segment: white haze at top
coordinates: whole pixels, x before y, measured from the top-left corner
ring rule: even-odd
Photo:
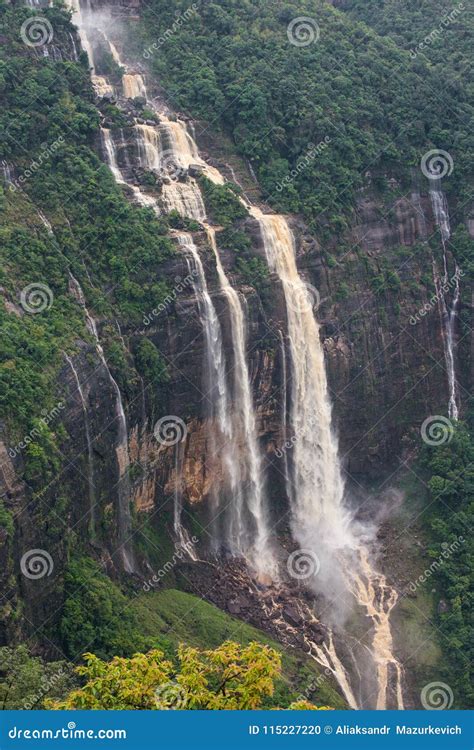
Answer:
[[[389,616],[398,598],[370,559],[375,529],[357,523],[344,500],[344,487],[337,443],[332,427],[332,418],[322,344],[310,300],[296,266],[294,238],[286,218],[266,213],[242,200],[258,224],[268,265],[279,279],[286,304],[290,389],[288,425],[296,436],[287,477],[288,498],[291,514],[291,532],[297,546],[320,558],[320,572],[308,582],[316,592],[323,593],[331,605],[325,608],[325,622],[340,627],[348,608],[357,603],[370,618],[373,630],[371,651],[376,674],[376,691],[368,706],[386,708],[391,667],[396,683],[394,708],[403,708],[402,670],[393,653]],[[267,499],[263,460],[259,443],[246,351],[246,306],[222,267],[214,228],[208,223],[198,183],[189,178],[184,182],[172,181],[165,183],[161,198],[166,211],[173,209],[202,223],[215,259],[219,290],[227,305],[233,354],[233,378],[224,362],[221,326],[192,235],[182,232],[176,238],[190,265],[198,270],[194,288],[206,342],[207,374],[212,403],[210,452],[219,455],[227,487],[213,500],[216,516],[224,512],[223,502],[229,505],[223,543],[235,556],[244,557],[263,583],[286,575],[286,553],[277,546]],[[184,121],[171,119],[162,106],[157,127],[135,124],[136,139],[141,165],[152,170],[164,166],[171,153],[173,162],[183,168],[199,163],[210,180],[223,185],[223,175],[203,161]],[[87,28],[102,28],[105,40],[110,28],[106,14],[92,14],[79,8],[76,0],[74,20],[80,27],[82,44],[94,64]],[[331,668],[350,706],[359,707],[348,682],[348,674],[336,654],[330,633]],[[120,96],[147,96],[144,77],[127,68]],[[117,163],[116,148],[111,131],[102,131],[107,160],[118,183],[127,184]],[[135,185],[129,185],[140,203],[161,211],[160,203]],[[174,525],[178,542],[185,537],[181,524],[181,499],[178,491]],[[111,88],[109,81],[92,74],[98,95]],[[118,33],[114,23],[114,45],[110,46],[111,54],[126,68],[117,51]],[[316,659],[326,667],[330,651],[316,648]],[[181,463],[176,452],[176,472]]]

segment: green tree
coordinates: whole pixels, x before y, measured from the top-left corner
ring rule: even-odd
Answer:
[[[176,664],[165,658],[162,650],[154,649],[145,654],[136,654],[130,659],[115,657],[109,662],[103,661],[93,654],[84,654],[86,664],[77,668],[77,673],[86,681],[82,688],[73,691],[62,701],[49,703],[48,707],[56,709],[181,709],[238,710],[259,709],[274,693],[274,680],[281,672],[281,657],[274,649],[256,642],[243,646],[231,641],[227,641],[214,650],[202,650],[181,644],[178,649]],[[317,708],[303,699],[288,708]]]

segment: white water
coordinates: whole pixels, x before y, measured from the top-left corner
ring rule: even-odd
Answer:
[[[356,601],[364,606],[373,623],[374,633],[371,649],[377,669],[377,708],[385,708],[387,704],[389,663],[395,664],[397,684],[397,708],[404,708],[401,693],[401,668],[393,654],[389,617],[397,598],[396,592],[387,586],[385,579],[371,567],[366,547],[355,531],[351,516],[344,504],[344,488],[336,439],[332,430],[332,418],[323,353],[318,326],[313,313],[311,296],[297,270],[293,235],[284,217],[265,214],[253,207],[251,213],[259,223],[268,264],[280,279],[286,303],[291,365],[291,424],[295,439],[292,452],[290,507],[292,533],[302,550],[309,550],[319,559],[321,567],[315,584],[326,594],[333,592],[338,596],[348,588],[354,595]],[[333,645],[332,668],[347,698],[347,673],[343,670]],[[351,701],[355,699],[351,690]]]
[[[136,199],[139,204],[145,207],[150,207],[154,209],[156,213],[159,213],[158,207],[154,198],[145,194],[135,185],[126,182],[119,167],[118,167],[115,144],[109,129],[101,128],[102,139],[109,167],[113,174],[115,179],[118,184],[127,185],[133,192]]]
[[[270,214],[265,215],[258,209],[252,207],[251,212],[259,223],[268,264],[271,270],[277,273],[282,285],[286,303],[291,366],[291,422],[293,432],[297,439],[292,452],[292,484],[297,489],[292,510],[293,529],[302,547],[311,547],[315,539],[323,539],[330,550],[354,546],[354,540],[350,531],[350,518],[342,503],[344,487],[339,465],[337,442],[331,429],[331,409],[329,401],[323,351],[320,342],[319,329],[313,313],[311,298],[297,271],[293,236],[284,217]]]
[[[11,185],[13,184],[12,169],[10,165],[6,160],[2,160],[0,166],[3,176],[4,180],[6,184]]]
[[[208,290],[203,264],[191,235],[181,232],[178,236],[178,241],[187,255],[188,267],[192,278],[205,340],[206,364],[205,382],[204,386],[206,390],[205,396],[206,404],[205,409],[210,426],[210,440],[208,460],[210,464],[211,473],[219,463],[222,465],[223,481],[228,481],[233,493],[241,491],[238,455],[233,444],[233,427],[231,397],[228,391],[226,375],[226,369],[221,327],[217,314]],[[175,511],[175,526],[180,514]],[[217,499],[214,495],[214,501],[217,506]]]
[[[122,76],[122,83],[124,96],[131,99],[139,97],[146,98],[146,90],[143,78],[140,74],[127,73]]]
[[[206,226],[209,241],[214,254],[220,287],[228,302],[234,359],[234,406],[238,420],[237,428],[240,432],[241,472],[245,473],[246,483],[244,491],[246,498],[246,506],[252,517],[253,532],[250,536],[251,542],[249,547],[249,531],[244,514],[243,498],[238,497],[230,510],[230,537],[234,553],[246,557],[260,574],[276,577],[277,567],[272,550],[266,503],[263,468],[258,444],[254,405],[251,391],[246,352],[246,334],[245,319],[239,296],[230,283],[223,268],[217,247],[215,232],[212,227]]]
[[[445,292],[445,288],[449,281],[447,250],[446,244],[449,240],[451,235],[448,206],[445,196],[439,184],[439,180],[431,180],[429,189],[435,221],[440,231],[443,253],[443,276],[441,284],[437,283],[437,292],[442,304],[443,312],[444,339],[445,357],[448,379],[449,398],[448,403],[448,414],[451,419],[458,420],[459,416],[458,403],[458,390],[457,385],[454,353],[455,343],[455,330],[457,315],[460,299],[460,270],[456,263],[453,278],[455,284],[451,306]]]
[[[163,133],[169,134],[166,125],[155,127],[144,124],[137,124],[138,144],[140,163],[142,167],[151,170],[159,171],[167,180],[162,189],[162,199],[167,212],[175,210],[182,216],[186,216],[200,222],[204,222],[206,218],[205,208],[201,193],[195,180],[178,181],[180,170],[187,169],[192,158],[189,142],[189,137],[183,134],[181,138],[175,137],[176,131],[181,128],[173,128],[169,132],[175,135],[169,139]],[[180,148],[184,148],[184,152],[180,152]],[[178,123],[172,123],[175,127]],[[167,143],[167,149],[163,145]]]

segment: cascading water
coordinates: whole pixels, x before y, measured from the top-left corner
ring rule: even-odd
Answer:
[[[135,185],[126,182],[118,165],[115,145],[110,130],[101,127],[101,134],[107,161],[117,183],[124,185],[131,189],[138,203],[145,207],[150,207],[154,209],[157,214],[159,212],[156,200],[151,196],[145,194]]]
[[[284,217],[265,215],[255,208],[248,207],[259,223],[269,266],[280,278],[286,302],[288,327],[289,371],[289,421],[296,438],[287,472],[293,536],[299,545],[319,555],[322,561],[321,577],[328,589],[334,581],[335,593],[351,594],[371,619],[373,635],[371,649],[376,674],[375,707],[384,708],[387,704],[391,672],[395,679],[396,708],[403,708],[401,667],[393,655],[390,615],[396,602],[396,594],[371,564],[367,544],[357,532],[357,527],[344,503],[344,488],[336,438],[333,434],[323,351],[320,343],[318,326],[313,314],[311,296],[297,271],[292,234]],[[227,302],[233,354],[233,394],[227,393],[226,370],[220,330],[198,251],[189,235],[180,234],[178,240],[196,273],[195,291],[206,343],[208,362],[211,411],[218,430],[214,435],[228,439],[231,450],[220,457],[230,491],[227,542],[233,555],[245,558],[261,578],[278,579],[278,567],[271,545],[262,465],[247,361],[245,316],[239,296],[230,283],[221,262],[214,229],[206,224],[206,214],[199,187],[189,175],[189,168],[195,164],[212,181],[222,184],[224,180],[218,171],[202,160],[184,122],[170,119],[160,111],[157,126],[135,124],[141,167],[161,172],[163,178],[162,201],[167,212],[173,209],[204,224],[215,259],[220,292]],[[331,631],[323,645],[307,642],[310,654],[334,674],[350,706],[358,707],[348,672],[336,651],[335,636]],[[175,532],[178,545],[183,546],[187,538],[181,521],[183,452],[181,445],[175,455]],[[123,92],[126,98],[146,97],[145,82],[140,74],[130,72],[124,65]],[[104,146],[111,169],[118,182],[127,184],[117,163],[114,141],[109,131],[103,130]],[[115,61],[122,66],[116,47],[111,48]],[[220,497],[215,509],[217,516],[223,511]],[[138,198],[142,195],[137,187],[131,186]],[[373,706],[368,697],[361,704]]]
[[[449,280],[447,249],[447,243],[451,237],[451,232],[447,200],[441,188],[439,179],[429,179],[429,189],[433,212],[436,224],[440,232],[443,254],[443,276],[440,284],[436,276],[437,295],[441,302],[444,333],[444,339],[445,357],[447,370],[449,395],[448,408],[448,414],[451,419],[458,420],[459,416],[458,401],[458,390],[457,386],[454,351],[455,347],[455,330],[457,315],[460,299],[460,269],[455,262],[455,271],[453,275],[454,289],[452,302],[450,307],[446,292],[450,285]]]
[[[196,297],[205,339],[206,365],[205,380],[205,409],[210,425],[210,447],[208,459],[214,467],[220,458],[225,475],[229,480],[232,488],[240,487],[238,457],[235,452],[232,442],[233,434],[233,425],[231,411],[231,399],[227,386],[225,359],[220,322],[208,290],[203,264],[191,235],[184,233],[179,233],[178,240],[186,254]],[[179,513],[175,512],[175,522]]]
[[[126,73],[122,77],[122,83],[124,96],[131,99],[138,98],[146,98],[146,87],[143,78],[140,74]]]
[[[119,474],[118,491],[118,529],[119,551],[123,559],[124,570],[129,573],[136,572],[136,567],[131,540],[132,529],[130,508],[131,492],[129,474],[130,460],[128,448],[128,429],[120,389],[109,368],[100,341],[96,323],[85,304],[85,297],[78,281],[70,273],[71,289],[76,299],[83,308],[87,327],[95,341],[96,350],[108,377],[115,395],[115,403],[116,417],[118,428],[117,432],[116,455]]]
[[[162,125],[158,128],[144,124],[137,124],[138,147],[140,162],[143,168],[158,171],[164,179],[164,183],[162,187],[162,199],[167,212],[175,210],[181,215],[203,222],[206,218],[205,208],[200,190],[195,180],[189,179],[184,182],[179,179],[186,169],[189,162],[190,149],[187,138],[164,138]],[[184,147],[184,153],[179,149]],[[167,143],[167,149],[163,145]]]
[[[270,543],[270,533],[266,503],[263,470],[258,441],[246,354],[246,341],[245,318],[238,295],[229,282],[221,262],[217,247],[215,233],[212,227],[206,226],[209,241],[214,254],[220,287],[227,300],[229,309],[234,359],[234,404],[238,417],[237,428],[240,432],[242,469],[246,472],[246,485],[244,491],[247,498],[246,506],[250,514],[253,530],[250,534],[244,512],[243,498],[239,497],[239,502],[234,502],[230,510],[229,534],[234,552],[250,560],[255,569],[262,575],[277,576],[277,567]],[[249,536],[253,541],[249,549]]]
[[[291,422],[295,437],[292,453],[291,478],[292,490],[290,496],[292,534],[303,550],[311,554],[322,564],[319,575],[322,590],[326,592],[341,589],[340,596],[348,589],[366,610],[373,623],[372,655],[377,671],[377,708],[386,708],[388,687],[388,664],[394,665],[397,684],[397,708],[403,708],[401,685],[401,668],[393,654],[389,616],[398,598],[396,592],[386,584],[386,579],[371,568],[367,548],[355,531],[351,516],[344,504],[344,486],[338,453],[337,441],[332,430],[332,419],[323,353],[317,323],[312,310],[313,298],[297,270],[293,237],[285,217],[265,214],[253,207],[251,213],[259,224],[269,267],[280,279],[286,303],[291,369]],[[347,674],[340,663],[333,647],[332,667],[343,692],[347,695]],[[329,656],[316,648],[316,657],[323,665]],[[355,699],[351,690],[351,701]]]

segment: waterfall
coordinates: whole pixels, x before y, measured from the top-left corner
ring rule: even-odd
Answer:
[[[222,499],[230,508],[230,512],[242,513],[244,502],[242,477],[239,450],[234,422],[232,399],[228,391],[224,350],[222,340],[221,326],[208,290],[204,269],[197,249],[190,235],[181,233],[178,237],[180,244],[188,255],[188,268],[192,274],[194,291],[198,302],[198,308],[205,338],[206,363],[205,398],[209,405],[206,410],[208,423],[210,427],[208,458],[214,470],[220,464],[222,477],[219,487],[212,492],[214,537],[213,544],[215,551],[219,552],[218,535],[219,508],[223,505]],[[224,511],[222,520],[225,522],[227,515]],[[243,554],[243,547],[238,551]],[[232,542],[227,541],[229,548]]]
[[[160,172],[165,180],[162,190],[162,200],[167,211],[175,210],[180,214],[204,223],[206,217],[205,208],[200,190],[195,180],[178,181],[178,177],[185,176],[182,172],[186,167],[187,156],[191,153],[187,138],[165,140],[162,135],[162,130],[149,125],[137,124],[138,146],[140,165],[144,168]],[[164,143],[168,143],[168,148],[164,148]],[[184,147],[184,153],[179,149]]]
[[[116,155],[116,149],[109,130],[101,127],[101,135],[109,167],[113,174],[115,179],[118,184],[126,184],[126,183],[118,166]]]
[[[223,435],[231,435],[230,404],[230,399],[227,388],[224,352],[223,348],[221,328],[217,314],[209,294],[203,266],[197,249],[190,234],[180,233],[177,240],[188,255],[188,266],[193,282],[194,291],[197,298],[200,318],[204,333],[206,345],[206,398],[211,404],[211,418],[215,418]]]
[[[142,98],[146,98],[146,89],[143,77],[139,74],[127,73],[122,76],[123,93],[125,97],[132,99],[140,97]]]
[[[49,221],[41,210],[37,208],[37,214],[47,231],[50,236],[54,236],[54,234],[51,223]]]
[[[363,538],[344,502],[345,494],[337,441],[332,429],[332,418],[323,351],[309,290],[297,272],[293,235],[283,216],[267,215],[247,205],[259,224],[268,265],[280,280],[286,304],[288,336],[282,343],[288,398],[283,410],[296,439],[286,469],[293,540],[304,550],[309,550],[321,559],[321,574],[317,581],[333,601],[348,595],[363,608],[372,624],[371,654],[377,686],[374,704],[381,709],[387,705],[390,669],[395,675],[397,708],[403,708],[401,667],[394,656],[389,617],[397,600],[396,593],[372,565],[367,538]],[[161,200],[167,212],[173,210],[203,223],[215,261],[220,295],[225,299],[229,317],[229,335],[232,345],[232,363],[225,362],[221,327],[207,285],[204,268],[191,235],[179,234],[178,241],[194,273],[194,288],[205,341],[211,430],[210,461],[218,460],[222,479],[214,495],[214,517],[226,520],[226,534],[221,546],[227,545],[232,555],[245,558],[261,582],[278,581],[279,571],[271,541],[263,461],[260,450],[247,355],[246,319],[242,301],[226,274],[220,258],[214,229],[207,224],[205,209],[198,183],[188,175],[192,165],[215,183],[224,184],[223,176],[202,159],[185,123],[160,112],[157,126],[135,124],[141,166],[163,174]],[[350,676],[336,651],[337,634],[335,626],[322,646],[311,644],[311,655],[333,673],[351,708],[358,707]],[[187,545],[186,531],[182,524],[184,443],[175,447],[174,462],[175,477],[174,526],[178,547]],[[127,69],[122,81],[125,98],[146,97],[144,77]],[[118,165],[113,137],[106,129],[101,131],[108,162],[117,182],[127,184]],[[138,199],[155,201],[130,185]],[[127,467],[128,453],[125,440],[121,461]],[[121,65],[116,49],[113,57]],[[125,414],[122,420],[126,434]]]
[[[193,184],[177,182],[163,185],[162,197],[165,208],[167,212],[174,210],[181,215],[195,220],[201,223],[205,222],[206,216],[204,203],[198,186],[193,182]]]
[[[141,167],[146,169],[159,171],[161,166],[160,161],[160,141],[158,132],[156,128],[149,125],[137,123],[136,126],[139,158]]]
[[[85,20],[83,16],[81,7],[80,0],[66,0],[66,5],[72,12],[72,22],[78,29],[79,36],[83,50],[86,52],[91,70],[93,82],[94,82],[95,68],[94,57],[92,47],[88,39]]]
[[[86,401],[80,382],[79,377],[72,360],[68,355],[64,355],[73,373],[76,383],[78,393],[80,398],[84,419],[84,426],[85,430],[88,454],[88,477],[89,499],[90,527],[91,534],[94,535],[95,531],[95,508],[96,504],[95,493],[94,458],[90,426],[89,413]]]
[[[12,166],[5,160],[1,160],[0,166],[3,176],[4,180],[7,185],[13,185]]]
[[[159,127],[161,148],[164,156],[171,156],[175,159],[178,166],[183,170],[187,170],[193,165],[198,166],[201,170],[203,174],[215,183],[223,185],[225,181],[223,177],[217,169],[211,166],[200,157],[196,144],[191,135],[188,133],[186,125],[182,120],[171,120],[161,113]]]
[[[218,251],[214,229],[206,225],[206,231],[214,254],[220,287],[227,300],[229,310],[234,359],[234,391],[233,398],[240,435],[241,463],[241,471],[245,471],[246,481],[243,493],[235,499],[230,509],[229,537],[234,553],[246,557],[261,575],[276,577],[277,568],[270,542],[270,532],[267,513],[263,469],[258,442],[254,407],[247,364],[245,318],[237,292],[231,286],[223,268]],[[251,516],[252,530],[249,534],[248,522],[245,516],[246,508]],[[245,509],[243,494],[247,500]]]
[[[315,539],[323,538],[329,549],[353,546],[353,540],[349,528],[350,519],[342,504],[344,487],[339,465],[337,442],[332,432],[331,421],[331,409],[329,401],[323,351],[320,342],[319,329],[313,313],[311,297],[297,271],[294,248],[293,236],[286,221],[282,216],[266,215],[254,208],[250,211],[260,224],[266,256],[270,269],[277,274],[282,284],[286,304],[291,366],[291,424],[296,439],[292,452],[292,484],[297,489],[293,509],[293,526],[296,535],[303,548],[311,547]]]
[[[79,283],[70,273],[71,289],[76,299],[84,310],[87,328],[95,340],[96,350],[103,366],[106,371],[115,395],[115,409],[118,428],[117,432],[116,455],[119,473],[118,492],[118,533],[119,547],[125,571],[129,573],[135,572],[136,568],[131,540],[132,529],[130,509],[131,491],[129,473],[130,460],[128,449],[128,429],[120,389],[109,368],[100,341],[96,323],[85,304],[85,297]]]
[[[251,213],[259,223],[268,265],[279,277],[286,303],[291,369],[291,424],[295,438],[292,453],[290,506],[292,534],[302,550],[313,554],[321,563],[320,580],[324,593],[348,589],[365,609],[373,624],[372,654],[377,673],[377,708],[386,708],[388,685],[388,665],[394,665],[397,682],[397,708],[403,708],[401,685],[401,668],[393,653],[389,617],[397,598],[396,592],[387,585],[385,578],[372,568],[364,541],[359,538],[350,514],[344,505],[344,488],[336,439],[332,430],[332,418],[323,353],[318,326],[313,313],[311,295],[297,270],[293,235],[284,217],[265,214],[253,207]],[[342,690],[347,697],[347,674],[337,666],[335,652],[331,663]],[[319,650],[319,661],[325,663]],[[355,698],[351,690],[351,703]]]
[[[232,430],[231,405],[227,387],[225,361],[220,322],[208,291],[205,273],[199,254],[191,235],[180,232],[177,239],[187,255],[188,267],[192,280],[205,340],[206,366],[204,387],[206,392],[204,398],[209,405],[206,409],[206,416],[210,429],[208,458],[213,468],[218,464],[218,452],[222,458],[222,465],[233,470],[234,483],[238,483],[238,466],[232,444]],[[216,493],[214,492],[213,505],[216,506]]]
[[[133,191],[134,196],[139,204],[145,207],[150,207],[154,209],[156,213],[160,213],[155,199],[151,196],[145,194],[135,185],[126,182],[117,163],[116,148],[109,129],[101,128],[101,136],[108,165],[112,172],[117,183],[126,186]]]
[[[460,268],[455,264],[453,301],[450,309],[447,293],[449,287],[447,245],[451,235],[448,204],[440,185],[440,180],[434,178],[429,180],[429,190],[435,222],[440,231],[443,255],[443,274],[442,283],[436,282],[437,290],[437,295],[441,302],[444,333],[444,344],[448,381],[449,398],[448,403],[448,412],[449,418],[457,421],[459,417],[458,402],[458,392],[456,374],[454,350],[455,346],[455,332],[457,313],[460,301]]]

